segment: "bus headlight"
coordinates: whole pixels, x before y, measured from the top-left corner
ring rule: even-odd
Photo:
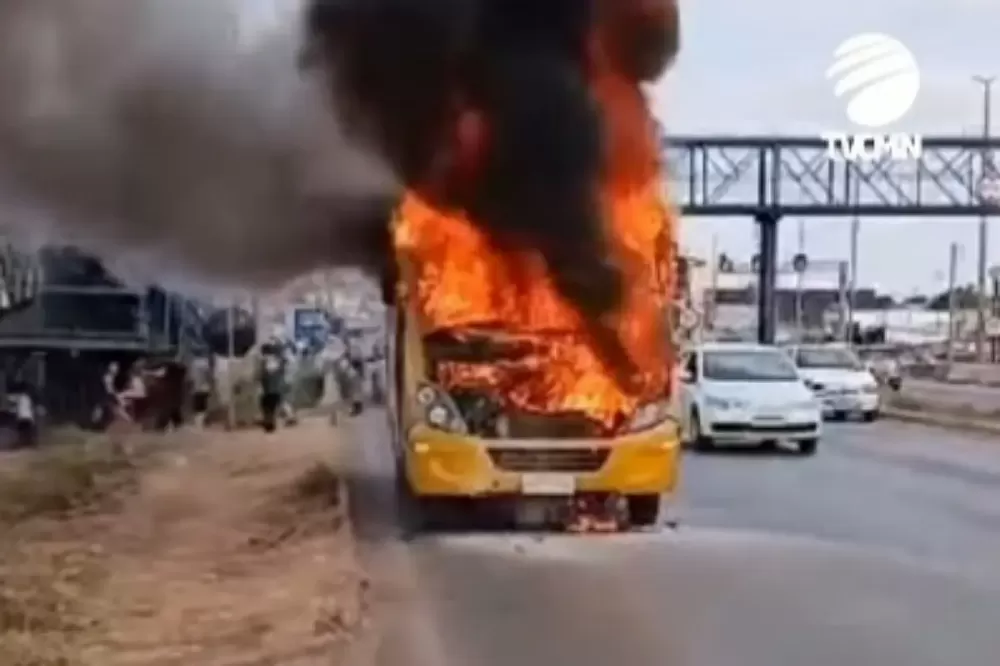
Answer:
[[[660,425],[669,420],[675,421],[672,404],[670,401],[658,401],[642,405],[635,413],[626,428],[626,432],[634,433],[652,429]]]
[[[421,384],[416,391],[415,398],[418,405],[423,414],[424,421],[432,427],[442,431],[460,434],[467,434],[467,427],[455,403],[447,393],[439,388],[429,384]]]

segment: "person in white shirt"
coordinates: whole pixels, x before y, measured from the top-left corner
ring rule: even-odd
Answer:
[[[194,422],[197,427],[201,428],[205,426],[210,399],[214,383],[213,369],[211,356],[207,353],[195,357],[191,362],[190,372],[192,391],[192,409],[194,416]]]
[[[12,383],[9,389],[8,396],[10,407],[14,417],[17,434],[17,447],[22,448],[28,448],[34,446],[37,442],[37,407],[33,388],[25,380],[19,380]]]
[[[142,422],[146,415],[148,400],[148,394],[145,375],[146,367],[142,360],[137,360],[129,370],[129,379],[123,391],[119,395],[121,401],[130,420],[134,422]]]

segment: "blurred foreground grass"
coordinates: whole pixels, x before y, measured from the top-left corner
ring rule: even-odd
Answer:
[[[60,430],[46,433],[40,449],[8,454],[0,460],[0,641],[0,663],[4,666],[69,666],[81,663],[76,643],[83,635],[102,629],[87,608],[91,596],[103,581],[102,550],[92,542],[90,530],[96,529],[136,491],[139,470],[157,448],[151,440],[148,446],[128,446],[112,437],[75,430]]]
[[[356,563],[342,499],[343,484],[334,461],[336,432],[313,419],[272,438],[256,430],[235,433],[184,431],[158,435],[130,434],[127,441],[78,431],[54,432],[40,449],[0,456],[0,666],[215,666],[219,664],[331,664],[363,621],[365,578]]]

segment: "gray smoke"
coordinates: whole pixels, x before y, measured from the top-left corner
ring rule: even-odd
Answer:
[[[130,249],[178,262],[201,275],[270,285],[320,266],[372,264],[372,226],[381,224],[397,187],[382,164],[346,138],[321,97],[318,84],[297,73],[301,40],[300,0],[0,0],[0,214],[3,224],[37,236],[39,232],[110,254]]]

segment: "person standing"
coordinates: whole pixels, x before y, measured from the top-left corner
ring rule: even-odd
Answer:
[[[187,383],[186,379],[187,371],[185,365],[176,360],[172,359],[162,363],[149,378],[150,407],[153,412],[153,424],[155,431],[164,432],[172,428],[177,430],[184,425],[184,411]]]
[[[194,424],[199,428],[204,428],[214,383],[214,369],[210,353],[206,352],[196,355],[191,362],[190,371],[192,394],[192,410],[194,417]]]
[[[17,448],[31,448],[37,443],[38,430],[37,425],[37,415],[36,392],[27,380],[19,379],[11,384],[9,391],[9,397],[17,434]]]
[[[346,397],[350,405],[350,413],[357,416],[362,410],[368,381],[367,368],[367,356],[363,347],[363,341],[360,333],[356,333],[347,337],[346,352],[346,357],[348,368],[346,382],[349,386],[349,391]]]
[[[260,402],[261,422],[263,429],[267,432],[274,432],[277,428],[277,422],[286,389],[286,361],[282,343],[276,339],[262,345],[258,369],[258,379],[260,387]]]
[[[100,400],[93,414],[93,425],[102,430],[115,421],[127,420],[126,413],[120,397],[120,391],[123,381],[122,372],[118,362],[113,361],[108,364],[102,377],[102,392]]]
[[[124,390],[119,393],[119,401],[124,407],[128,420],[141,426],[146,425],[150,405],[147,379],[147,366],[144,360],[140,359],[133,363],[127,374],[128,378]]]
[[[283,347],[284,369],[284,383],[279,413],[286,426],[291,426],[297,424],[297,414],[295,405],[301,390],[301,374],[300,370],[305,352],[304,347],[291,343],[286,343]]]

